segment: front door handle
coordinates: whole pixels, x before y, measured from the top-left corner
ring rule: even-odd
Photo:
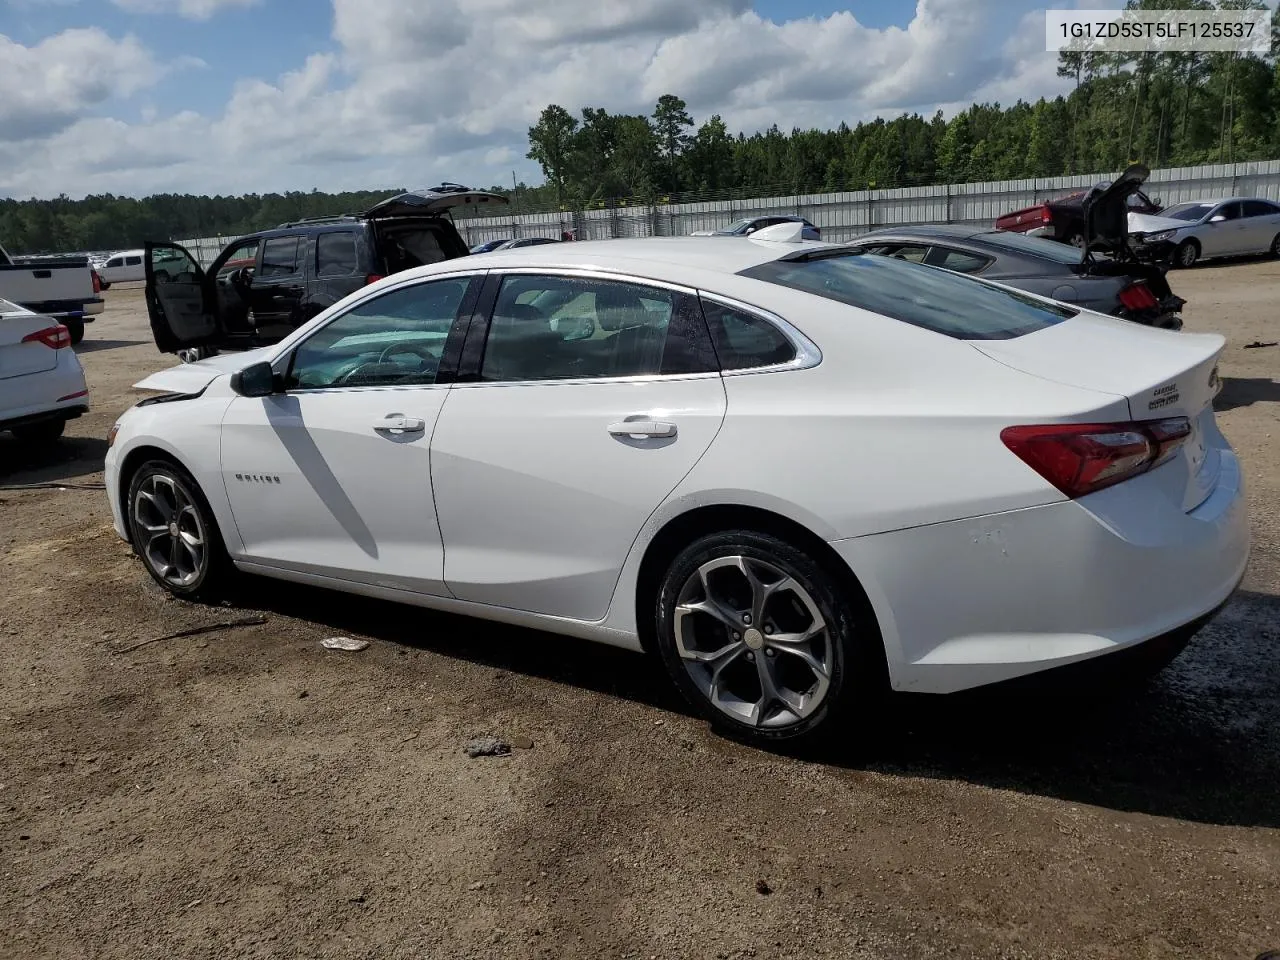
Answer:
[[[675,423],[664,421],[641,419],[635,420],[626,420],[610,424],[608,430],[611,435],[620,437],[667,438],[676,436],[677,428]]]
[[[383,431],[393,434],[402,434],[425,431],[425,421],[420,418],[397,416],[390,416],[373,424],[373,428],[378,431]]]

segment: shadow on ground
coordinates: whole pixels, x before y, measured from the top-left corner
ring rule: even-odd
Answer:
[[[74,348],[77,354],[105,351],[118,348],[142,345],[148,341],[136,340],[117,340],[107,339],[101,340],[85,339]]]
[[[64,437],[49,445],[31,445],[16,439],[10,434],[0,433],[0,485],[49,483],[63,481],[74,481],[102,471],[108,446],[105,438],[91,437]]]
[[[1280,383],[1270,378],[1253,378],[1223,377],[1222,390],[1214,400],[1213,404],[1215,411],[1222,412],[1257,403],[1280,402]],[[1280,363],[1280,351],[1276,356]]]
[[[1280,780],[1280,597],[1241,591],[1217,619],[1204,628],[1178,660],[1154,681],[1107,694],[1085,689],[1052,689],[1035,694],[975,692],[947,697],[894,695],[865,723],[874,724],[866,750],[833,744],[803,753],[803,759],[836,767],[960,781],[1110,808],[1210,823],[1280,827],[1276,787]],[[593,643],[283,583],[255,581],[244,599],[253,606],[322,624],[336,632],[361,634],[488,666],[628,699],[665,711],[689,713],[655,659]]]

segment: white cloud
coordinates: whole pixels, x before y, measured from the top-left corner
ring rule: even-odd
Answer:
[[[526,157],[526,131],[546,104],[649,113],[659,94],[684,96],[696,119],[720,112],[732,129],[833,125],[911,110],[951,112],[975,99],[1010,101],[1063,91],[1054,56],[1043,51],[1042,13],[1028,11],[1022,0],[919,0],[905,27],[871,28],[847,12],[775,23],[755,15],[747,0],[366,0],[333,0],[333,53],[318,53],[277,78],[245,78],[236,83],[218,115],[145,115],[134,124],[87,115],[90,107],[146,85],[160,69],[136,41],[106,41],[116,62],[136,65],[110,89],[88,83],[44,132],[38,150],[5,149],[8,132],[0,121],[0,194],[112,192],[138,194],[167,190],[221,192],[426,185],[443,179],[483,184],[507,181],[514,165],[522,177],[539,177]],[[0,71],[6,55],[27,57],[40,74],[40,91],[21,100],[30,128],[67,60],[38,50],[58,37],[30,49],[0,39]],[[211,13],[216,6],[252,0],[163,0],[191,16]],[[134,10],[159,6],[160,0],[114,0]]]
[[[99,28],[72,29],[45,39],[32,47],[25,47],[0,34],[0,76],[10,78],[0,99],[0,139],[21,140],[55,133],[88,109],[116,97],[128,96],[156,81],[162,70],[149,52],[132,35],[115,41]]]
[[[209,19],[223,8],[252,6],[258,4],[261,0],[111,0],[115,5],[129,12],[158,14],[175,12],[184,18],[201,21]]]

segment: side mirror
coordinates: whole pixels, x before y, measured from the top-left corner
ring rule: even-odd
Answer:
[[[264,397],[278,392],[276,374],[268,362],[260,361],[232,374],[229,384],[235,393],[247,397]]]

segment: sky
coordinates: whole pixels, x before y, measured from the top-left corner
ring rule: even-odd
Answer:
[[[538,166],[526,158],[528,128],[548,103],[557,102],[577,115],[583,106],[647,114],[662,93],[680,95],[697,123],[719,113],[732,131],[836,125],[914,111],[950,115],[974,101],[1032,100],[1068,90],[1044,44],[1043,7],[1032,0],[319,0],[0,0],[0,196],[145,195],[168,192],[219,194],[428,186],[445,180],[476,185],[543,180]],[[1085,0],[1083,6],[1121,6]]]

